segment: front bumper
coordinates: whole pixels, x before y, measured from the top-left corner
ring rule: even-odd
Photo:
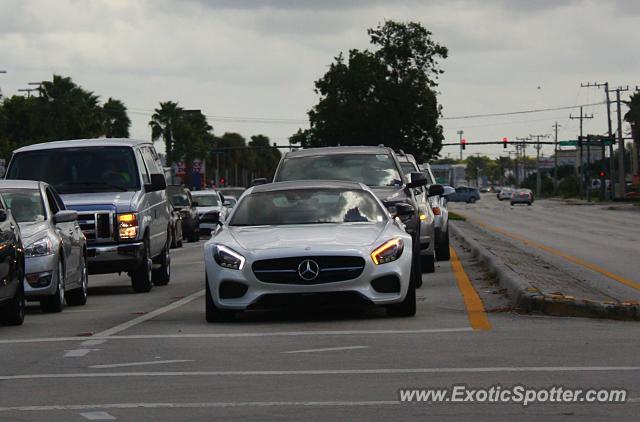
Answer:
[[[25,297],[30,299],[53,295],[56,291],[56,287],[57,273],[58,257],[56,253],[50,255],[25,258],[25,272],[24,289]]]
[[[144,242],[133,242],[131,243],[126,243],[99,245],[92,245],[87,248],[88,256],[88,269],[90,274],[102,274],[126,271],[125,272],[136,270],[142,262],[142,257],[144,253]]]
[[[354,294],[361,297],[364,301],[378,305],[383,305],[401,302],[406,296],[410,280],[412,258],[410,241],[406,240],[404,251],[398,260],[377,266],[372,262],[370,257],[356,251],[341,251],[344,255],[362,256],[365,260],[365,266],[363,271],[356,279],[318,284],[280,284],[263,282],[257,279],[252,270],[252,264],[255,260],[272,259],[290,256],[303,256],[302,251],[280,251],[277,255],[272,252],[268,252],[258,257],[248,258],[243,270],[232,270],[220,267],[214,260],[210,243],[205,248],[205,261],[207,280],[215,306],[223,309],[244,310],[251,307],[262,299],[275,296],[288,294],[293,295],[333,294],[335,293]],[[220,284],[227,281],[241,283],[247,286],[247,290],[241,297],[232,299],[219,297]],[[385,276],[396,276],[400,283],[400,290],[392,293],[382,293],[377,291],[372,287],[371,282]],[[340,255],[341,252],[335,251],[314,251],[314,256],[325,255]]]

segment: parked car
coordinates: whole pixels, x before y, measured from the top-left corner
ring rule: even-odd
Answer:
[[[218,192],[214,190],[203,190],[201,191],[193,191],[192,194],[193,199],[196,203],[196,207],[199,220],[199,233],[209,234],[217,227],[218,223],[224,221],[229,210],[224,205],[224,197]]]
[[[533,192],[528,189],[518,189],[513,191],[512,195],[510,199],[510,205],[521,204],[526,204],[530,206],[534,200]]]
[[[235,197],[231,196],[226,196],[225,194],[224,198],[224,202],[223,204],[226,208],[230,209],[234,208],[238,201],[239,200]]]
[[[200,222],[196,204],[195,204],[190,190],[180,185],[169,185],[167,188],[167,195],[174,208],[180,213],[182,221],[182,227],[184,238],[191,242],[196,242],[200,240],[199,226]]]
[[[408,317],[415,315],[416,307],[415,284],[412,279],[412,239],[398,220],[391,218],[381,201],[364,184],[342,181],[297,181],[259,185],[248,190],[223,225],[215,230],[212,237],[205,245],[206,295],[206,321],[211,322],[230,319],[238,312],[248,309],[294,304],[335,303],[365,303],[385,306],[389,315]],[[399,214],[415,214],[413,207],[405,203],[400,203],[397,210]]]
[[[419,211],[420,225],[420,243],[421,269],[423,273],[431,273],[435,271],[435,217],[429,201],[425,185],[413,189]],[[411,173],[420,172],[418,165],[413,155],[398,152],[397,155],[403,172],[406,178],[410,178]]]
[[[183,240],[184,236],[183,231],[183,223],[181,213],[170,203],[170,242],[171,248],[181,248],[183,245]]]
[[[429,200],[434,216],[435,256],[438,261],[446,261],[450,259],[449,237],[448,226],[448,205],[447,207],[448,196],[456,192],[451,186],[443,186],[444,191],[442,195],[429,196]],[[429,164],[423,164],[423,171],[428,177],[429,186],[437,183]]]
[[[14,151],[7,170],[7,179],[42,180],[55,187],[67,207],[78,212],[78,221],[87,240],[89,274],[111,273],[126,271],[131,278],[132,287],[135,292],[149,292],[153,284],[166,285],[170,280],[170,212],[166,194],[166,182],[158,156],[151,142],[112,138],[50,142],[23,147]]]
[[[497,199],[501,201],[506,200],[510,200],[513,192],[513,189],[504,187],[497,194]]]
[[[66,209],[57,192],[46,183],[34,181],[6,180],[0,182],[0,194],[20,227],[25,251],[25,269],[24,292],[27,300],[40,302],[43,312],[60,312],[66,304],[77,306],[85,305],[87,301],[88,286],[87,255],[87,244],[77,220],[78,215],[76,211]]]
[[[479,200],[480,200],[480,194],[478,189],[469,187],[456,187],[455,192],[448,196],[448,201],[453,202],[464,202],[472,204]]]
[[[420,250],[420,228],[419,209],[413,189],[427,184],[426,175],[421,172],[411,173],[409,178],[405,177],[394,151],[390,148],[382,146],[362,146],[360,147],[332,147],[307,149],[288,152],[283,156],[276,170],[274,178],[275,182],[299,180],[337,180],[354,181],[369,186],[372,191],[385,205],[393,217],[397,216],[405,226],[406,231],[412,236],[414,276],[413,282],[417,288],[422,285]],[[440,185],[434,185],[429,188],[429,196],[440,194],[444,191]],[[414,212],[405,212],[410,207]]]
[[[23,282],[25,271],[25,261],[24,252],[20,230],[18,224],[0,196],[0,323],[8,325],[21,325],[24,320],[25,299]]]

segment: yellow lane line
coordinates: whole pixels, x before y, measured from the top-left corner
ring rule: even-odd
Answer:
[[[509,232],[505,230],[488,224],[473,218],[471,219],[465,216],[467,220],[486,229],[497,232],[513,239],[520,241],[529,246],[534,247],[569,261],[580,266],[582,266],[605,276],[622,284],[637,290],[640,290],[640,283],[631,280],[609,271],[597,265],[574,256],[565,253],[559,250],[538,242],[531,240],[519,235]]]
[[[458,256],[453,247],[450,247],[450,259],[457,285],[463,297],[471,327],[475,330],[491,330],[491,325],[489,321],[481,299],[472,284],[462,265]]]

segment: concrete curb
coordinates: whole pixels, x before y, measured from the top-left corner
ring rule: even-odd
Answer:
[[[546,294],[533,287],[523,278],[515,272],[504,262],[498,256],[494,255],[480,245],[476,240],[465,234],[463,230],[456,226],[455,221],[450,223],[451,233],[459,239],[471,250],[473,256],[484,262],[491,272],[495,273],[501,286],[507,289],[513,306],[527,312],[540,312],[548,315],[559,316],[582,317],[603,318],[621,320],[640,320],[640,304],[631,302],[616,303],[612,302],[601,302],[560,295]]]

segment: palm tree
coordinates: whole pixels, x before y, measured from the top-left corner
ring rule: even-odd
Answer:
[[[123,102],[115,99],[109,98],[107,102],[103,105],[103,129],[107,138],[129,138],[129,129],[131,125],[131,121],[127,114],[127,109]]]
[[[159,108],[156,108],[149,125],[152,131],[152,140],[155,141],[162,138],[165,144],[166,160],[166,165],[170,167],[174,160],[174,133],[179,122],[183,117],[183,110],[176,102],[168,101],[166,102],[161,102]]]
[[[624,117],[625,121],[629,123],[631,127],[631,133],[635,146],[635,150],[637,154],[640,149],[640,93],[636,92],[635,94],[631,95],[630,99],[631,100],[625,103],[629,106],[629,110]],[[640,157],[637,156],[632,159],[632,163],[637,163],[640,161]],[[637,169],[633,169],[637,171]]]

